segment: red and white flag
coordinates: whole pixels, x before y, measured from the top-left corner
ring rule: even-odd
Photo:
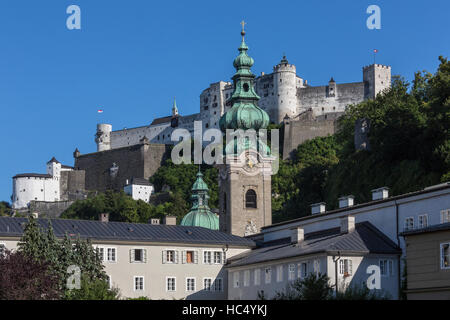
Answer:
[[[374,53],[378,53],[378,50],[376,49],[373,50]]]
[[[98,112],[99,113],[103,113],[103,109],[98,109],[97,113]]]

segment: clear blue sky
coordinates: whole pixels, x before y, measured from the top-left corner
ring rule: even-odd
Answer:
[[[97,122],[111,123],[115,129],[149,124],[154,117],[168,115],[175,95],[181,115],[199,111],[199,94],[212,82],[230,79],[234,71],[232,65],[240,40],[240,20],[246,19],[248,53],[255,59],[254,74],[269,73],[285,51],[290,62],[297,66],[297,73],[312,85],[325,84],[332,75],[338,83],[362,81],[362,66],[373,63],[373,49],[378,48],[377,63],[392,65],[392,74],[400,74],[410,81],[417,70],[436,71],[439,55],[447,56],[450,51],[449,26],[450,1],[367,1],[363,0],[323,1],[250,1],[185,1],[160,1],[136,0],[122,1],[86,0],[16,0],[0,2],[0,104],[1,116],[0,199],[9,201],[12,190],[12,175],[27,172],[45,173],[45,164],[53,155],[64,164],[73,165],[72,153],[77,146],[83,154],[96,151],[94,137]],[[67,30],[66,25],[66,9],[71,3],[81,7],[81,30]],[[366,26],[366,9],[371,3],[381,7],[381,30],[369,30]],[[104,114],[96,114],[99,108],[104,110]]]

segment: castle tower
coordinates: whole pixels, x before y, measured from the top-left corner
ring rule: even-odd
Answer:
[[[111,148],[110,136],[112,129],[112,125],[108,124],[97,124],[97,129],[95,141],[97,145],[97,151],[99,152],[112,149]]]
[[[244,136],[227,142],[225,149],[226,153],[224,164],[216,165],[219,169],[219,219],[220,230],[234,235],[245,236],[260,232],[261,227],[271,224],[271,179],[273,158],[269,156],[270,150],[267,145],[260,140],[258,135],[252,137],[249,133],[250,129],[257,130],[266,128],[269,123],[269,115],[257,106],[259,97],[254,90],[254,76],[250,69],[254,62],[252,58],[247,55],[248,48],[244,40],[245,32],[243,28],[242,33],[242,42],[239,48],[240,55],[233,61],[236,72],[232,79],[234,83],[234,91],[231,97],[232,107],[220,118],[220,128],[224,132],[228,129],[246,131]]]
[[[208,201],[209,197],[208,192],[209,190],[207,184],[204,182],[202,173],[199,171],[197,174],[197,178],[192,188],[192,195],[191,197],[193,205],[190,211],[182,220],[181,225],[186,226],[193,226],[202,227],[214,230],[219,230],[219,219],[210,209],[208,205]]]
[[[172,110],[172,115],[173,117],[178,116],[178,109],[176,104],[176,100],[174,97],[174,100]]]
[[[385,89],[390,87],[391,83],[391,67],[379,64],[373,64],[368,66],[363,67],[363,80],[365,84],[364,93],[364,99],[371,99],[375,98],[377,94],[381,92]]]
[[[55,157],[51,157],[53,158],[47,162],[47,173],[53,177],[55,179],[59,179],[61,174],[61,164]]]
[[[273,107],[269,109],[270,117],[275,123],[281,123],[286,115],[293,118],[297,113],[297,82],[296,69],[295,65],[289,63],[284,55],[282,59],[273,69],[274,79],[274,90],[277,103]]]

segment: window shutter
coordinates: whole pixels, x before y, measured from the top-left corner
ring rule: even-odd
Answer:
[[[145,249],[142,250],[143,254],[143,262],[146,263],[147,261],[147,250]]]
[[[198,264],[198,251],[194,251],[194,257],[193,257],[195,265],[196,264]]]
[[[347,260],[350,262],[348,262],[349,268],[348,266],[349,270],[349,275],[352,275],[352,260],[351,259]]]
[[[167,257],[166,250],[163,250],[162,253],[162,263],[165,264],[167,263]]]
[[[182,263],[185,264],[187,263],[187,253],[184,249],[182,252]]]
[[[174,263],[177,264],[178,262],[178,251],[175,250],[174,253]]]
[[[136,262],[135,261],[135,251],[134,249],[130,249],[130,263]]]
[[[226,263],[226,254],[227,253],[223,252],[221,254],[221,260],[223,265],[227,264]]]

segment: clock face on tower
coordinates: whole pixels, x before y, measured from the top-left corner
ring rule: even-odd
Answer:
[[[258,160],[256,156],[252,154],[247,154],[245,158],[245,161],[243,169],[248,172],[251,173],[255,173],[258,169],[258,165],[257,167],[258,161]]]

